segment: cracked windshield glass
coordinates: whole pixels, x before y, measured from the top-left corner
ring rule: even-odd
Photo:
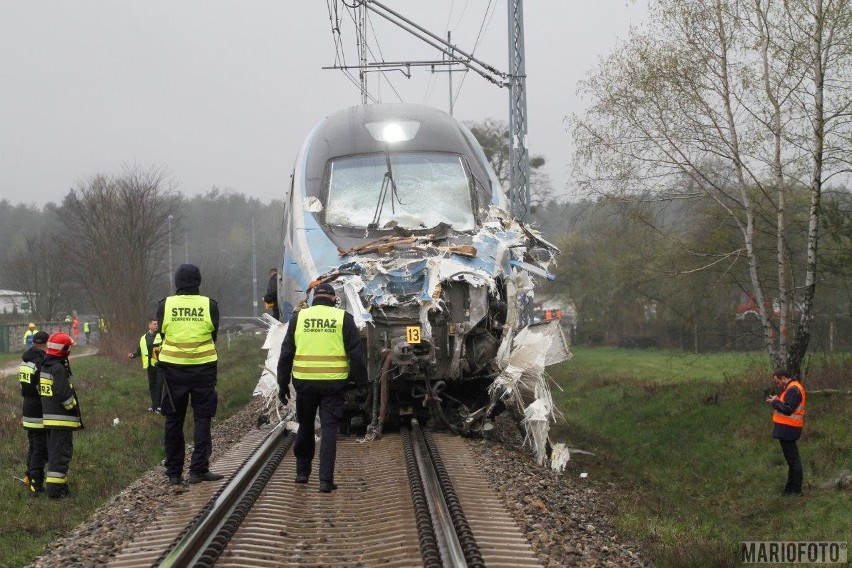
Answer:
[[[435,153],[390,153],[390,169],[385,154],[342,157],[332,161],[326,216],[326,223],[351,227],[369,227],[390,228],[397,226],[408,229],[432,228],[442,222],[459,231],[473,230],[475,226],[469,182],[461,159],[458,155]]]

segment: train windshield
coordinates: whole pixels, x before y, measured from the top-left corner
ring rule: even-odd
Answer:
[[[454,154],[419,152],[349,156],[334,159],[331,163],[328,196],[325,212],[325,220],[328,224],[362,228],[370,227],[389,228],[396,226],[408,229],[431,228],[443,222],[460,231],[475,230],[475,222],[469,179],[460,156]]]

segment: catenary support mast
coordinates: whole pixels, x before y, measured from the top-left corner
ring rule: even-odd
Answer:
[[[529,213],[530,202],[529,179],[529,156],[527,144],[527,108],[525,82],[525,61],[523,11],[523,0],[507,0],[509,12],[508,16],[509,56],[510,128],[511,141],[510,152],[510,196],[513,216],[520,221],[525,221]]]

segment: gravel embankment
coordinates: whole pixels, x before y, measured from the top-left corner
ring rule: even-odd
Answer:
[[[566,473],[558,474],[535,464],[528,454],[518,449],[521,441],[513,424],[507,419],[497,421],[496,440],[470,440],[471,447],[479,459],[485,475],[504,499],[513,516],[531,543],[534,550],[545,566],[646,566],[650,565],[636,546],[622,540],[612,526],[612,501],[605,495],[614,488],[580,477],[570,465]],[[165,486],[161,468],[154,468],[94,513],[90,519],[67,536],[59,539],[50,546],[50,553],[29,565],[37,568],[104,565],[127,542],[156,518],[158,513],[174,496]],[[243,411],[214,427],[214,461],[255,425],[261,401],[256,400]]]

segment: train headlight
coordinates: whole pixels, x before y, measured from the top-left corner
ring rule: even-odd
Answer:
[[[408,141],[415,137],[420,125],[418,121],[387,121],[381,122],[366,123],[366,127],[374,139],[381,142],[391,143]]]

